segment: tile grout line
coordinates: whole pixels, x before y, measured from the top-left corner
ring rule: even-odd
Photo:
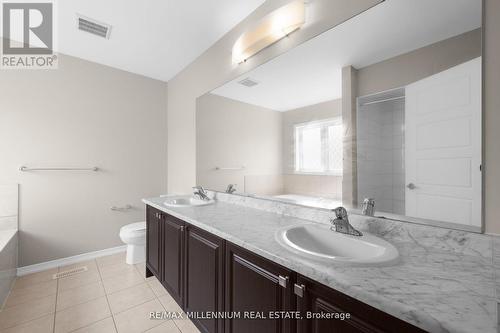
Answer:
[[[56,279],[56,298],[54,308],[53,328],[52,332],[55,333],[56,325],[56,318],[57,306],[57,302],[59,294],[59,279],[60,278]],[[58,273],[59,271],[59,266],[58,268]]]
[[[110,316],[96,321],[70,331],[68,333],[74,332],[84,328],[86,328],[94,324],[109,318],[113,316],[111,314]],[[64,311],[73,307],[81,305],[87,303],[91,302],[99,298],[104,297],[100,296],[86,301],[69,306],[60,311]],[[98,270],[99,280],[76,287],[68,289],[69,290],[84,286],[86,286],[90,284],[98,282],[102,284],[102,282],[99,269],[98,268],[96,263],[97,270]],[[109,303],[107,300],[108,308],[110,309],[110,313],[111,313],[111,309],[110,308]],[[106,296],[106,292],[105,294],[104,296]],[[68,291],[66,290],[67,291],[62,291],[64,292]],[[104,291],[104,286],[103,289]]]
[[[160,298],[165,296],[167,295],[161,296],[157,295],[153,290],[153,293],[160,304],[165,312],[167,312],[167,309],[163,304],[160,299]],[[171,319],[168,320],[171,320],[175,327],[177,328],[178,332],[179,333],[183,333],[182,329],[178,326],[175,320]],[[172,297],[168,292],[169,291],[166,291],[169,296]],[[182,309],[181,307],[181,311],[184,312]],[[145,332],[143,333],[148,333],[146,332]],[[150,287],[152,290],[151,286]],[[164,323],[160,324],[161,325]],[[156,278],[155,276],[154,278]],[[147,279],[146,280],[147,282]],[[149,286],[149,283],[148,284]]]
[[[16,306],[22,305],[29,302],[43,299],[44,298],[57,294],[57,290],[56,289],[56,293],[50,294],[48,295],[35,297],[32,299],[27,300],[13,305],[7,306],[4,305],[3,309],[2,307],[0,311],[6,310]],[[10,293],[9,294],[6,298],[5,301],[7,301],[9,296],[11,296]]]
[[[29,323],[40,319],[46,316],[53,315],[55,319],[55,309],[54,312],[47,313],[43,315],[38,316],[34,318],[16,324],[12,326],[7,327],[0,329],[0,331],[8,329],[11,329],[20,326],[25,325]],[[43,297],[44,298],[49,297],[55,295],[53,294]],[[20,305],[25,304],[26,302],[22,303],[17,305]],[[8,309],[12,308],[13,307],[9,307]],[[4,312],[2,311],[4,310],[0,311],[0,312]],[[57,299],[57,294],[56,297]]]
[[[167,311],[159,299],[160,297],[155,293],[153,289],[150,285],[147,279],[143,275],[144,272],[141,272],[138,267],[134,263],[134,270],[143,278],[144,282],[149,289],[152,293],[154,297],[153,299],[135,305],[129,308],[123,310],[117,313],[116,314],[112,312],[113,322],[115,316],[124,312],[132,309],[141,305],[145,304],[154,300],[158,301],[163,310]],[[111,295],[118,292],[136,287],[141,284],[138,284],[109,294]],[[160,324],[146,330],[141,333],[146,333],[151,330],[163,324],[164,323],[160,323]],[[179,329],[178,327],[179,333],[182,333]]]
[[[144,284],[147,286],[154,296],[154,298],[140,303],[136,304],[135,305],[122,310],[116,313],[116,314],[112,312],[112,309],[110,309],[113,317],[114,316],[117,315],[134,308],[144,304],[152,301],[153,300],[158,298],[157,296],[149,285],[145,279]],[[108,295],[112,295],[116,293],[124,291],[129,289],[134,288],[141,285],[142,284],[137,284],[139,285],[136,285],[114,292]]]
[[[21,322],[12,326],[6,327],[1,329],[1,330],[12,329],[19,326],[25,325],[40,319],[46,316],[53,315],[54,317],[54,322],[55,320],[55,305],[54,307],[54,311],[50,313],[39,316],[36,317],[23,322]],[[9,309],[16,306],[22,305],[31,301],[33,301],[32,300],[24,302],[5,308],[4,307],[8,299],[8,298],[11,294],[12,288],[11,288],[0,311],[1,312],[2,312],[7,309]],[[47,298],[54,295],[55,294],[52,294],[34,299],[35,300],[39,300],[43,298]],[[55,295],[56,299],[56,303],[57,301],[57,280],[56,283],[56,293]],[[39,283],[49,282],[47,281],[44,281],[40,282],[34,284],[41,284]],[[17,276],[15,281],[13,285],[11,286],[13,287],[18,278]],[[53,329],[53,333],[54,333],[54,327]],[[23,288],[18,288],[21,289],[25,289]]]
[[[113,278],[115,277],[114,275],[108,278],[104,279],[102,278],[98,264],[96,262],[96,267],[98,275],[99,275],[99,279],[94,281],[88,281],[83,283],[76,286],[71,287],[61,291],[63,293],[70,291],[74,289],[86,286],[99,282],[103,285],[103,289],[104,287],[104,280],[108,280]],[[112,293],[109,294],[112,294],[132,287],[134,286],[132,286],[119,290],[118,290]],[[71,277],[65,277],[61,279],[66,279]],[[80,303],[78,304],[86,303],[86,300],[85,302]],[[86,271],[89,272],[91,271]]]
[[[153,292],[155,295],[156,299],[160,304],[164,311],[167,312],[167,310],[165,306],[163,304],[160,299],[160,296],[156,295],[157,294]],[[172,321],[174,325],[177,329],[180,332],[178,333],[182,333],[181,329],[176,325],[175,321],[172,320],[172,319],[168,319]],[[159,325],[157,326],[163,325],[163,323],[162,323]],[[146,332],[145,332],[143,333],[148,333]]]
[[[74,304],[70,306],[64,308],[59,311],[55,311],[57,312],[61,312],[71,308],[77,306],[90,302],[107,295],[111,295],[128,290],[129,289],[130,289],[138,286],[142,284],[138,284],[136,285],[130,286],[126,288],[115,291],[112,293],[107,294],[105,288],[103,287],[104,291],[104,295],[98,296],[94,298],[86,300],[82,302]],[[78,288],[87,286],[94,283],[99,283],[103,284],[101,280],[97,281],[96,281],[89,283],[84,284],[80,286],[75,287],[62,291],[62,293]],[[145,280],[143,284],[146,284],[151,289],[149,285],[146,280]],[[120,313],[124,311],[126,311],[125,310],[118,312]],[[157,295],[152,291],[155,296]],[[129,307],[127,310],[130,309]]]
[[[10,296],[10,292],[16,290],[29,288],[29,287],[40,284],[49,282],[53,279],[51,278],[47,280],[44,280],[32,283],[27,287],[23,287],[15,288],[19,278],[21,277],[16,277],[16,279],[11,288],[9,294]],[[41,272],[36,272],[38,273],[34,273],[32,274],[43,273]],[[20,278],[27,276],[29,276],[30,275],[27,275],[23,276]],[[52,270],[51,268],[50,270]],[[47,271],[49,271],[48,269]]]
[[[53,328],[52,332],[55,333],[56,329],[56,324],[57,306],[57,302],[60,292],[62,293],[84,286],[94,283],[99,282],[103,284],[100,267],[95,259],[94,259],[99,278],[99,280],[74,287],[68,289],[63,291],[60,288],[59,283],[61,279],[56,279],[56,291],[55,296],[56,298],[54,307],[54,312],[46,315],[53,315]],[[149,289],[154,294],[154,298],[148,301],[138,304],[133,307],[122,310],[118,314],[131,309],[135,307],[146,303],[151,301],[155,299],[159,302],[161,307],[165,310],[166,309],[159,299],[161,297],[155,293],[149,282],[143,275],[137,265],[134,265],[134,270],[140,275],[143,280],[143,283],[146,284]],[[111,310],[110,304],[109,302],[108,295],[103,285],[104,292],[110,313],[110,316],[112,318],[115,329],[118,333],[118,331],[115,320],[115,315]],[[71,331],[72,332],[92,325],[105,319],[110,317],[107,317],[97,321]],[[93,299],[73,305],[61,310],[63,311],[72,307],[77,306],[94,300],[98,298]],[[129,289],[136,287],[141,284],[137,284],[114,292],[109,295]],[[25,324],[43,317],[38,318],[34,318],[18,325],[14,325],[13,327]],[[183,331],[176,325],[175,321],[173,321],[178,331],[181,332]],[[43,283],[48,281],[42,281],[35,284]],[[55,294],[49,295],[44,297],[53,296]],[[59,272],[60,267],[56,268]]]
[[[7,301],[11,294],[16,282],[17,282],[17,274],[14,279],[11,283],[9,291],[7,294],[7,295],[3,302],[1,307],[0,308],[0,312],[4,310],[7,303]]]
[[[7,330],[15,328],[28,324],[37,320],[41,319],[46,316],[53,315],[55,314],[55,312],[51,312],[51,313],[46,314],[39,317],[36,317],[26,321],[22,322],[19,323],[13,326],[5,327],[1,329],[0,330],[1,333],[3,330]]]
[[[103,287],[106,300],[110,313],[113,323],[115,330],[115,332],[119,332],[118,331],[114,316],[109,302],[108,295],[104,286],[100,268],[98,264],[97,260],[95,260],[96,265],[101,283],[102,283],[102,287]]]
[[[52,332],[55,333],[55,323],[57,311],[57,300],[60,292],[59,287],[59,282],[60,278],[56,280],[56,290],[55,294],[52,294],[41,297],[36,298],[36,300],[52,296],[56,296],[53,312],[44,315],[39,317],[33,318],[24,322],[5,328],[6,329],[10,329],[19,326],[24,325],[29,323],[40,319],[46,316],[53,315],[53,327]],[[94,283],[98,282],[102,283],[99,267],[95,259],[92,260],[95,262],[99,277],[99,280],[87,283],[61,291],[62,293],[84,286]],[[60,310],[63,311],[68,309],[94,300],[98,298],[94,298],[94,299],[79,303]],[[46,281],[41,281],[34,283],[28,287],[24,287],[26,288],[51,281],[50,279]],[[75,329],[77,330],[89,326],[110,317],[102,319],[80,328]],[[24,304],[32,300],[17,304],[11,307],[5,308],[6,309],[12,308],[12,307]],[[60,267],[49,269],[45,271],[47,271],[55,269],[59,271]],[[110,316],[112,317],[111,309],[108,301],[108,306],[110,310]],[[121,291],[134,287],[136,286],[132,286],[119,291]],[[106,300],[107,299],[107,295],[105,291]],[[8,295],[10,297],[10,290]],[[18,289],[24,289],[23,287]],[[16,280],[13,285],[17,282]],[[8,296],[5,300],[7,301]],[[2,311],[4,310],[2,307]],[[116,324],[115,327],[116,330]]]
[[[64,290],[61,290],[61,293],[64,293],[72,290],[78,288],[92,284],[100,281],[100,278],[99,280],[93,281],[87,281],[81,284],[68,288]],[[78,274],[74,275],[72,275],[64,277],[58,279],[58,281],[61,280],[69,279],[73,277],[78,276]],[[88,270],[80,273],[89,273],[92,271]],[[61,267],[65,267],[67,266],[63,266]],[[97,263],[96,266],[97,268]],[[86,262],[88,262],[87,260]],[[79,264],[78,262],[77,264]],[[59,293],[59,290],[58,291]]]
[[[160,296],[155,293],[153,289],[148,282],[147,278],[144,277],[144,281],[145,281],[147,286],[149,287],[152,292],[154,296],[154,300],[156,300],[160,305],[164,311],[167,311],[165,307],[161,301],[160,300]],[[160,324],[146,330],[141,333],[147,333],[147,332],[164,324],[165,322],[160,323]],[[182,332],[178,326],[177,326],[173,320],[169,319],[173,322],[178,331],[178,333],[182,333]],[[141,276],[142,277],[143,272],[140,271],[138,267],[134,265],[137,271]],[[151,301],[151,300],[139,304],[135,306],[138,306],[144,304]],[[127,309],[128,310],[132,309],[134,307]],[[123,312],[127,310],[122,311]]]

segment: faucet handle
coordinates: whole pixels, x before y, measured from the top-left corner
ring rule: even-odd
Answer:
[[[348,218],[348,214],[346,209],[344,207],[340,206],[332,210],[335,214],[338,220],[339,219],[346,219]]]
[[[362,214],[365,215],[370,216],[374,216],[375,210],[375,200],[372,198],[365,198],[363,202],[362,209]]]
[[[238,184],[228,184],[227,188],[226,189],[226,193],[232,194],[233,193],[236,191],[236,185]]]

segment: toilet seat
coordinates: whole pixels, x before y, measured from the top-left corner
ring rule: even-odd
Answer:
[[[124,226],[120,228],[119,236],[122,241],[127,245],[127,253],[126,260],[127,264],[136,264],[145,261],[145,257],[146,231],[146,222],[136,222]]]
[[[135,237],[135,236],[139,237],[146,233],[146,222],[135,222],[137,223],[133,223],[123,226],[120,230],[120,235],[131,237]]]

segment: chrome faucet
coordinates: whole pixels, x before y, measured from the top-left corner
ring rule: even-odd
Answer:
[[[362,236],[363,234],[352,226],[349,221],[347,211],[344,207],[338,207],[332,210],[336,214],[336,218],[330,220],[332,224],[331,230],[334,230],[335,227],[335,231],[341,233],[356,236]]]
[[[374,216],[375,210],[375,200],[372,198],[365,198],[363,202],[362,209],[362,214],[368,216]]]
[[[227,187],[225,192],[229,194],[233,194],[236,190],[236,184],[229,184]]]
[[[206,190],[201,186],[196,186],[194,187],[193,188],[193,195],[198,197],[202,200],[209,201],[210,199]]]

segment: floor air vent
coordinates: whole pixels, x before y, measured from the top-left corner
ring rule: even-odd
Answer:
[[[87,266],[80,266],[82,267],[77,267],[69,270],[60,272],[55,274],[53,274],[53,279],[57,279],[66,277],[78,274],[84,272],[88,270]]]
[[[77,15],[77,21],[78,29],[104,38],[109,39],[110,32],[111,30],[111,26],[107,24],[79,15]]]

